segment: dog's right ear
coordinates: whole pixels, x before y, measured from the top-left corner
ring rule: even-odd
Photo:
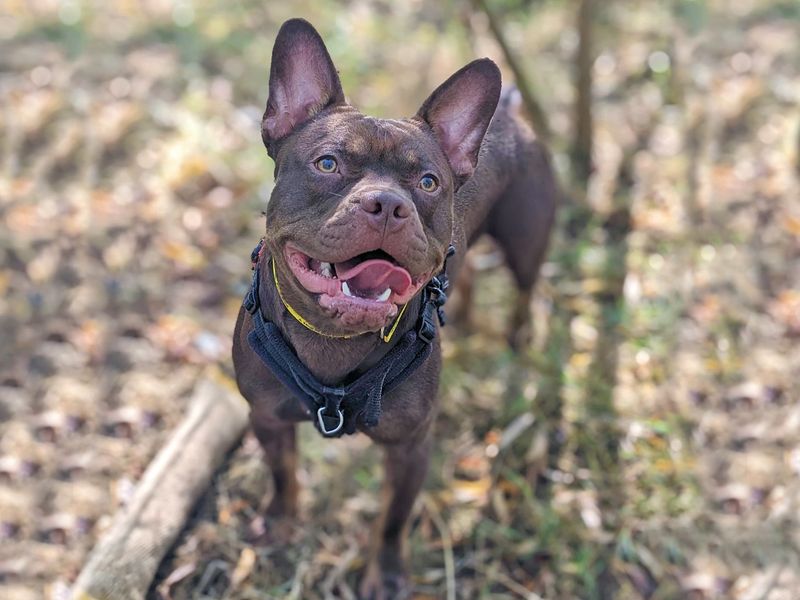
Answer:
[[[318,32],[304,19],[292,19],[285,22],[279,30],[273,49],[269,83],[269,96],[262,122],[262,138],[269,151],[273,154],[272,144],[283,138],[300,125],[328,106],[344,103],[345,99],[336,69]]]
[[[501,74],[495,63],[485,58],[473,61],[458,71],[436,89],[423,104],[415,118],[427,123],[445,154],[455,175],[463,181],[473,173],[483,138],[496,109],[501,89]]]

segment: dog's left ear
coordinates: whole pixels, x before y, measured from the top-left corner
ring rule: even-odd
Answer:
[[[262,139],[271,152],[272,143],[283,138],[323,109],[331,105],[344,103],[345,99],[338,74],[321,37],[311,24],[302,19],[292,19],[285,22],[279,30],[273,49],[269,83],[269,96],[262,123]]]
[[[448,159],[453,171],[458,178],[465,179],[471,175],[477,162],[478,152],[487,128],[495,111],[501,91],[501,74],[495,63],[487,58],[473,61],[458,71],[435,90],[418,111],[417,117],[429,125]]]

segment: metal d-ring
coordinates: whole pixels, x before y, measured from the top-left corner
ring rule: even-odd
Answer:
[[[344,423],[344,419],[343,412],[339,409],[337,409],[338,417],[339,421],[336,427],[331,430],[327,430],[323,418],[323,411],[325,410],[325,406],[323,406],[318,409],[317,413],[318,421],[320,427],[320,431],[323,435],[327,436],[331,436],[339,432],[342,428]]]

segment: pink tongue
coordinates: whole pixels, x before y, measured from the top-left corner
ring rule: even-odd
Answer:
[[[341,281],[347,281],[349,286],[353,289],[364,291],[374,291],[379,293],[390,287],[395,294],[402,295],[412,284],[412,278],[406,270],[382,259],[371,259],[358,264],[350,268],[346,268],[346,263],[339,263],[335,264],[337,277]]]

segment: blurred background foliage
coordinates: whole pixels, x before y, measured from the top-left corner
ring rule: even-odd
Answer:
[[[272,42],[282,21],[302,15],[321,30],[351,102],[375,116],[411,115],[434,87],[471,58],[490,55],[512,81],[514,61],[530,99],[540,107],[565,194],[556,238],[534,304],[536,342],[518,357],[507,351],[505,325],[514,294],[495,247],[483,240],[470,256],[478,276],[472,323],[445,330],[442,402],[434,463],[411,530],[417,598],[797,598],[800,593],[800,404],[800,353],[800,199],[799,195],[800,3],[793,0],[609,0],[210,1],[118,0],[103,2],[1,0],[0,13],[0,598],[64,598],[85,556],[181,414],[198,378],[229,370],[230,335],[249,272],[248,254],[264,227],[261,211],[270,193],[272,167],[259,138]],[[215,482],[150,592],[152,598],[352,598],[379,489],[378,451],[362,438],[327,443],[303,428],[303,523],[286,547],[251,548],[244,536],[270,488],[256,443],[248,437]],[[578,109],[581,88],[591,103]]]

